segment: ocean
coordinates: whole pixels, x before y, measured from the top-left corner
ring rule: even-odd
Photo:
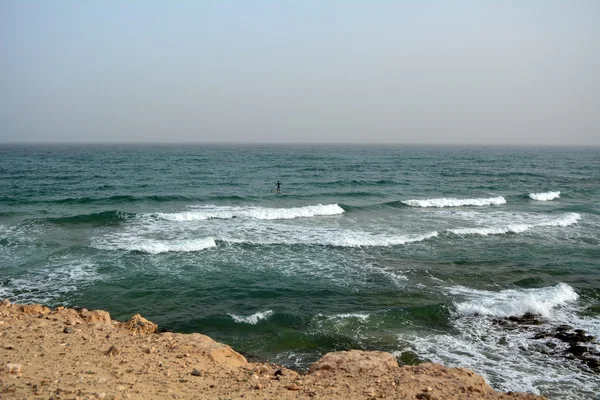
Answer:
[[[589,364],[569,355],[564,341],[535,333],[565,324],[600,338],[600,148],[519,148],[336,146],[16,146],[0,145],[0,297],[16,302],[108,310],[113,318],[125,320],[138,312],[168,331],[204,333],[244,353],[301,370],[329,351],[353,349],[380,350],[395,353],[402,362],[434,361],[450,366],[465,366],[484,376],[494,388],[505,391],[528,391],[555,399],[598,399],[600,380]],[[507,324],[507,317],[537,314],[540,324],[533,328]],[[598,343],[587,343],[589,354],[600,351]],[[273,191],[278,180],[282,192]]]

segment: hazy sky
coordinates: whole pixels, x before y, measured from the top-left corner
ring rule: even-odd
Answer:
[[[281,142],[471,144],[600,144],[600,0],[483,1],[318,0],[226,1],[38,1],[0,0],[0,142]]]

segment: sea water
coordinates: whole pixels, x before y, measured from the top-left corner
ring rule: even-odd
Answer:
[[[556,148],[507,148],[310,146],[5,146],[0,147],[0,297],[16,302],[107,309],[115,319],[127,319],[137,312],[167,329],[180,332],[202,332],[245,353],[291,367],[304,368],[328,351],[352,349],[381,350],[453,366],[466,366],[483,375],[494,388],[506,391],[527,391],[558,399],[594,398],[600,390],[600,379],[584,363],[541,350],[544,344],[525,329],[507,329],[496,319],[535,312],[550,327],[565,323],[600,337],[600,149]],[[273,190],[280,180],[281,192]]]

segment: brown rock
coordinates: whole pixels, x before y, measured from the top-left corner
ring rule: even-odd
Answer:
[[[389,353],[376,351],[370,351],[351,350],[349,351],[333,352],[325,355],[318,361],[309,367],[309,374],[318,371],[342,371],[346,373],[367,373],[371,375],[380,375],[400,369],[399,368],[396,357]]]
[[[227,345],[215,341],[211,338],[205,335],[195,333],[186,335],[178,334],[172,334],[172,339],[177,339],[181,338],[186,345],[193,349],[190,353],[196,352],[206,354],[210,360],[223,366],[234,367],[232,368],[243,366],[247,364],[247,360],[240,354],[236,352]]]
[[[101,310],[95,310],[90,312],[84,313],[80,312],[80,315],[84,316],[85,314],[85,321],[88,323],[103,323],[110,324],[111,322],[110,314],[108,312]]]
[[[111,356],[120,354],[121,352],[120,348],[117,348],[119,347],[113,345],[107,350],[106,354]]]
[[[1,307],[10,307],[11,305],[10,301],[8,299],[4,299],[0,304]]]
[[[146,334],[155,333],[159,326],[155,324],[148,320],[144,318],[139,314],[136,314],[128,321],[123,325],[124,328],[133,332],[141,333]]]
[[[47,307],[37,304],[25,304],[27,305],[22,305],[19,307],[21,312],[28,314],[46,314],[50,313],[51,310]]]
[[[299,391],[300,389],[300,387],[295,383],[293,383],[291,384],[286,387],[288,390],[295,391]]]

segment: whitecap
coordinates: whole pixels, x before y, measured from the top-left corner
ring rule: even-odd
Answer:
[[[560,191],[553,191],[555,192],[534,193],[530,193],[529,196],[531,199],[539,201],[550,201],[560,197]]]
[[[493,226],[475,227],[448,229],[447,232],[458,235],[476,235],[483,236],[503,234],[513,233],[515,234],[525,232],[534,228],[543,227],[566,227],[575,224],[581,219],[581,215],[577,213],[565,213],[558,217],[550,218],[544,217],[530,218],[532,219],[531,223],[516,223],[499,226]]]
[[[450,294],[467,298],[467,301],[456,301],[454,305],[459,314],[472,314],[500,317],[516,316],[528,313],[538,314],[546,318],[550,318],[555,308],[577,301],[579,296],[572,287],[564,283],[560,283],[554,286],[532,289],[508,289],[497,292],[491,291],[479,290],[458,286],[447,289]]]
[[[331,204],[323,205],[319,204],[300,207],[286,208],[246,207],[224,206],[215,206],[213,205],[196,207],[192,210],[174,213],[156,213],[152,215],[158,218],[174,221],[194,221],[216,219],[247,218],[265,220],[304,218],[320,216],[341,215],[345,211],[337,204]]]
[[[273,310],[265,310],[267,311],[257,312],[247,316],[239,315],[228,313],[229,316],[237,323],[244,323],[248,324],[255,325],[262,320],[266,320],[273,314]]]
[[[448,207],[473,206],[501,205],[506,203],[506,200],[501,196],[490,198],[471,198],[467,199],[449,198],[438,198],[418,200],[407,200],[401,202],[404,204],[414,207],[435,207],[439,208]]]
[[[122,241],[118,239],[95,244],[94,247],[105,250],[116,250],[137,251],[152,254],[157,254],[171,252],[194,252],[216,247],[216,243],[214,239],[210,237],[197,239],[181,240],[163,240],[147,239],[136,237],[121,237]]]

